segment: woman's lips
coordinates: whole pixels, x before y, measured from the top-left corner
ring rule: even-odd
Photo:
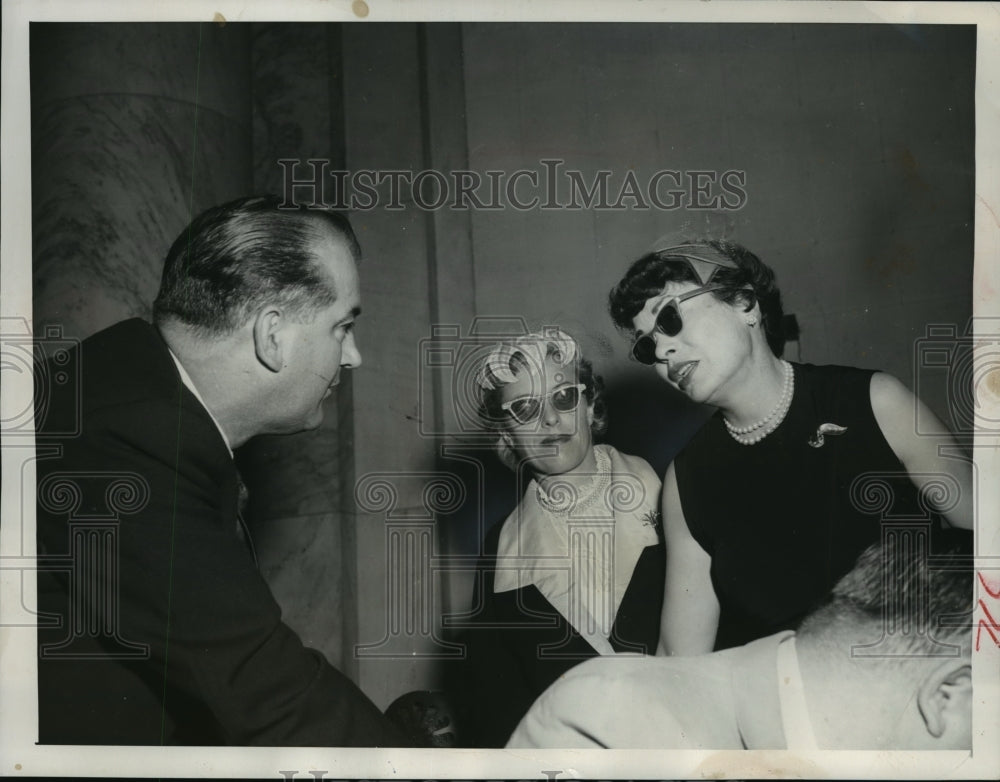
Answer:
[[[695,361],[687,361],[676,364],[671,364],[668,372],[670,380],[682,390],[686,389],[690,382],[691,375],[695,370],[699,362]]]
[[[554,435],[542,439],[541,444],[545,445],[560,444],[569,441],[572,437],[572,435],[564,434]]]

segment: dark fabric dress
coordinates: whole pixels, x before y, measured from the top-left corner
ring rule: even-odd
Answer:
[[[720,412],[708,421],[674,462],[684,516],[694,538],[712,558],[711,576],[721,610],[715,649],[731,648],[781,630],[793,628],[853,565],[860,552],[880,538],[883,518],[891,516],[895,523],[940,523],[920,505],[916,488],[879,429],[870,404],[870,383],[873,371],[846,367],[794,364],[795,390],[790,410],[778,429],[756,445],[740,445],[727,433]],[[841,435],[826,434],[823,445],[815,448],[817,428],[827,422],[847,428]]]
[[[470,709],[471,735],[466,743],[470,746],[502,747],[536,698],[565,672],[579,663],[597,656],[597,652],[548,601],[534,585],[499,593],[494,593],[495,561],[502,522],[494,525],[488,534],[485,546],[486,554],[479,566],[473,597],[474,626],[468,634],[469,656],[466,680]],[[665,571],[665,550],[660,530],[659,543],[643,549],[617,613],[609,640],[615,651],[654,654],[658,643]]]

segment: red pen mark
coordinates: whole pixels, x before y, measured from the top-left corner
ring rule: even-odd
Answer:
[[[975,646],[977,652],[980,648],[980,640],[982,631],[985,629],[995,645],[1000,647],[1000,626],[991,614],[986,602],[982,597],[978,601],[978,605],[985,617],[979,619],[977,627]],[[986,592],[992,600],[1000,600],[1000,584],[995,591],[992,589],[981,572],[977,574],[982,585]]]
[[[996,599],[1000,599],[1000,582],[997,586],[995,591],[991,589],[982,572],[978,572],[977,574],[982,585],[991,598]]]

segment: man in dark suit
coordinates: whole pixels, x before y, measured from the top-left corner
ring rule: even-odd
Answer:
[[[36,398],[39,576],[39,730],[41,743],[387,746],[403,740],[365,695],[281,621],[280,611],[260,573],[240,512],[242,486],[231,452],[259,433],[293,433],[320,425],[323,405],[343,370],[362,363],[351,329],[360,310],[357,270],[359,247],[347,219],[329,211],[281,210],[274,198],[246,198],[212,209],[195,219],[174,243],[166,259],[152,325],[137,319],[121,322],[84,340],[77,356],[61,357],[78,364],[80,383],[43,388]]]
[[[907,750],[972,749],[971,611],[973,606],[972,535],[966,531],[940,532],[933,558],[918,546],[874,544],[861,555],[855,567],[835,587],[828,601],[805,619],[797,632],[786,631],[727,650],[698,656],[631,659],[600,658],[574,668],[538,699],[516,729],[507,746],[521,748],[790,749]]]

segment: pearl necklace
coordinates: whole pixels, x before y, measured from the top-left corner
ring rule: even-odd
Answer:
[[[783,360],[784,377],[782,394],[777,403],[767,416],[746,427],[734,427],[729,420],[723,417],[724,424],[731,437],[737,442],[743,445],[752,445],[760,441],[776,430],[783,420],[790,408],[794,392],[794,372],[790,363]]]
[[[557,476],[548,493],[540,484],[536,482],[536,494],[540,505],[552,514],[563,514],[585,510],[594,504],[597,499],[605,497],[611,476],[611,460],[602,448],[595,448],[596,473],[588,478],[581,486],[577,487],[562,476]]]

